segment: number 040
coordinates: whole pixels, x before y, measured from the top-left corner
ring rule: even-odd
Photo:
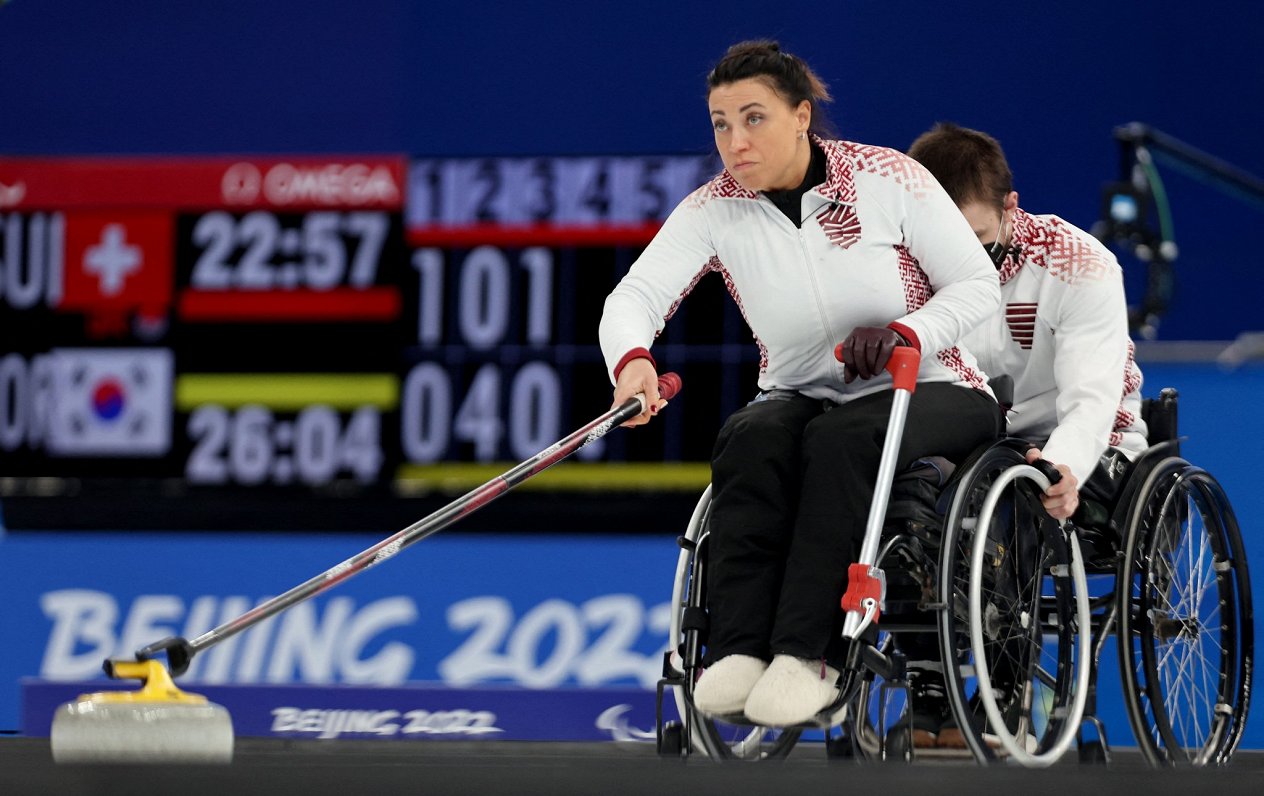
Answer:
[[[529,458],[557,440],[559,435],[561,390],[558,373],[544,362],[529,362],[515,372],[507,390],[508,410],[502,412],[502,370],[497,364],[484,364],[476,373],[459,406],[454,398],[452,378],[444,368],[436,363],[424,362],[413,367],[404,382],[401,410],[402,447],[408,460],[414,463],[430,463],[444,458],[452,441],[472,443],[477,461],[492,461],[500,455],[502,439],[508,443],[509,451],[516,460]]]

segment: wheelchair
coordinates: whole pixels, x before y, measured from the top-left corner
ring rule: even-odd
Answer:
[[[692,689],[701,668],[707,625],[705,590],[711,490],[703,492],[682,538],[673,586],[670,642],[658,691],[658,750],[665,757],[699,753],[714,759],[762,760],[786,757],[806,730],[822,730],[830,757],[908,761],[924,756],[961,756],[986,764],[1002,761],[1032,767],[1052,765],[1075,743],[1082,761],[1109,762],[1111,751],[1096,702],[1099,661],[1108,639],[1116,639],[1126,712],[1141,754],[1152,765],[1220,765],[1229,762],[1245,727],[1252,673],[1253,637],[1250,584],[1240,531],[1224,491],[1210,474],[1180,458],[1174,389],[1145,404],[1151,447],[1127,467],[1113,493],[1098,501],[1085,498],[1073,519],[1061,524],[1045,514],[1038,498],[1056,474],[1025,463],[1026,442],[1007,438],[983,447],[959,465],[927,459],[891,479],[874,567],[886,574],[880,619],[853,638],[837,701],[809,724],[785,728],[755,727],[741,717],[710,717],[693,708]],[[928,665],[938,669],[960,740],[956,750],[916,749],[911,721],[899,721],[912,710]],[[670,688],[681,721],[663,719],[663,702]],[[1090,594],[1089,578],[1108,587]]]

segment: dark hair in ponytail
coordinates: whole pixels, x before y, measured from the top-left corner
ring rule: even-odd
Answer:
[[[806,99],[812,108],[811,131],[824,137],[833,137],[833,129],[825,115],[822,105],[831,101],[827,85],[797,56],[782,51],[778,42],[771,40],[751,40],[732,45],[706,78],[708,91],[724,85],[751,78],[763,80],[793,108]]]

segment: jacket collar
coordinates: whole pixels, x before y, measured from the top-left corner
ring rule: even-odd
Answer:
[[[826,181],[820,185],[812,187],[810,190],[840,204],[853,204],[855,200],[855,189],[852,164],[846,153],[846,142],[824,139],[810,133],[814,142],[826,155]],[[714,195],[723,198],[733,198],[759,200],[761,194],[745,189],[725,168],[713,181]]]

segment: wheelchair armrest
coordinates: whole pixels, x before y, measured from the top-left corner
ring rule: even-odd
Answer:
[[[994,395],[998,404],[1006,413],[1012,408],[1014,399],[1014,381],[1012,377],[1008,375],[999,375],[989,379],[988,384]]]
[[[1168,387],[1161,390],[1158,398],[1146,398],[1142,400],[1141,416],[1147,427],[1147,437],[1151,446],[1178,439],[1178,391],[1174,388]]]

